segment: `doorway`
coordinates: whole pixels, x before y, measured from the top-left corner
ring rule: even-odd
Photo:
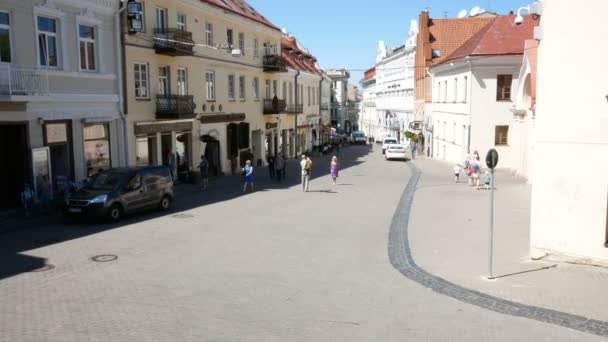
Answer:
[[[20,195],[24,183],[27,182],[32,186],[28,132],[28,127],[27,123],[10,124],[0,123],[0,160],[7,161],[11,161],[0,168],[0,179],[4,180],[5,188],[0,193],[0,210],[14,208],[20,206]]]
[[[205,144],[204,154],[209,164],[208,170],[209,176],[218,176],[221,174],[220,153],[220,142],[216,139],[211,136],[207,135],[202,135],[201,139]]]
[[[257,166],[262,166],[262,134],[261,130],[255,130],[253,131],[252,132],[252,152],[254,156],[254,161],[253,159],[252,163]]]
[[[60,121],[45,121],[43,130],[45,146],[49,146],[51,165],[51,174],[53,178],[51,182],[54,194],[61,194],[63,190],[58,183],[62,182],[68,179],[74,180],[73,146],[72,143],[72,127],[70,119]]]

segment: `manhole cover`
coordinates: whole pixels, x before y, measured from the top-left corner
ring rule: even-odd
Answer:
[[[55,266],[50,264],[47,264],[40,267],[29,271],[32,272],[41,272],[48,271],[55,268]]]
[[[107,262],[116,260],[118,257],[115,255],[111,255],[107,254],[109,255],[98,255],[91,258],[91,260],[95,261],[96,262]]]
[[[174,218],[178,218],[182,219],[187,218],[192,218],[195,216],[191,214],[177,214],[172,216]]]

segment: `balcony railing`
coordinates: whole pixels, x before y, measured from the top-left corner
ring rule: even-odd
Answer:
[[[172,28],[154,28],[154,47],[157,53],[166,54],[173,56],[184,56],[193,55],[194,42],[192,38],[192,33],[190,32]]]
[[[45,69],[22,68],[11,65],[0,65],[0,95],[19,96],[45,96],[49,95],[49,85],[48,74]]]
[[[287,71],[285,59],[282,56],[278,55],[265,55],[263,58],[263,68],[264,72],[285,72]]]
[[[164,95],[158,94],[156,101],[156,113],[157,119],[191,119],[197,117],[193,110],[197,107],[193,99],[193,95]]]
[[[288,104],[286,107],[285,112],[291,114],[298,114],[303,113],[303,105],[301,104]]]
[[[286,101],[281,99],[275,98],[273,99],[264,99],[263,102],[263,114],[276,114],[285,113],[286,107]]]

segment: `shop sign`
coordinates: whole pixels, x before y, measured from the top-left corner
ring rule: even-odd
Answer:
[[[135,130],[135,134],[138,135],[152,134],[166,132],[177,131],[192,130],[192,122],[174,122],[172,123],[165,123],[143,124],[137,125],[136,123]]]
[[[205,114],[201,115],[200,120],[201,124],[217,123],[232,122],[245,121],[245,113],[231,113],[229,114]]]
[[[270,129],[276,128],[278,127],[278,123],[265,123],[267,124],[265,126],[267,130]]]

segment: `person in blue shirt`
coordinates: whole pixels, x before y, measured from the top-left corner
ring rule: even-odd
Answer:
[[[492,175],[490,175],[489,171],[486,171],[484,177],[484,189],[491,189]]]
[[[22,205],[25,211],[25,215],[29,217],[34,201],[34,193],[30,187],[28,183],[24,183],[24,189],[21,194],[21,199]]]

